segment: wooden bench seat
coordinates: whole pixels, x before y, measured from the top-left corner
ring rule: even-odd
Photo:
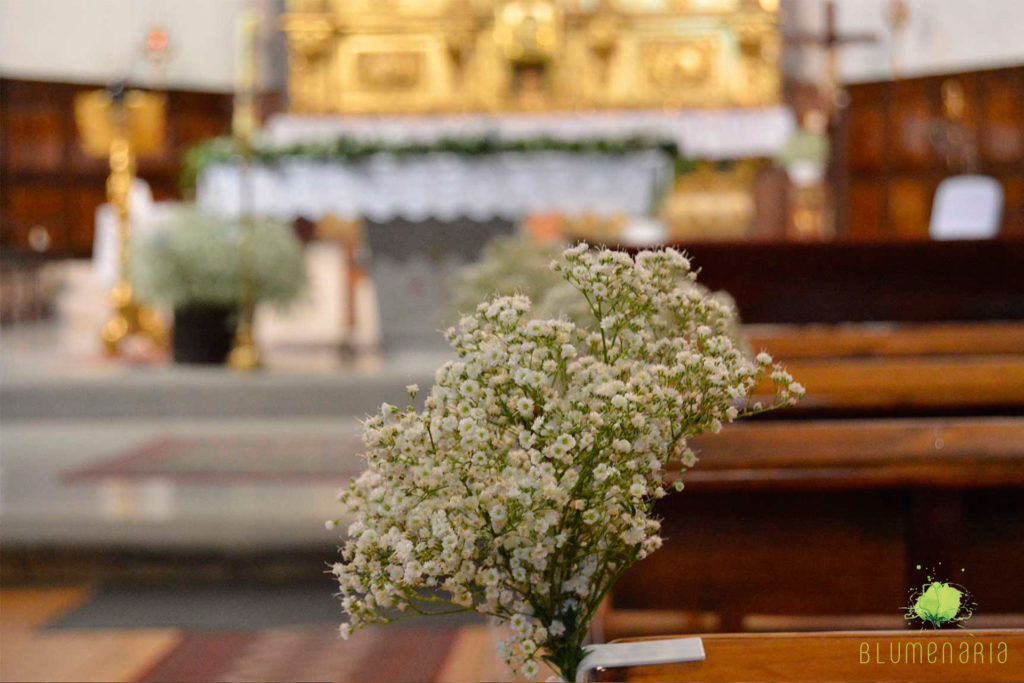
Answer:
[[[784,360],[845,357],[886,356],[984,355],[1024,353],[1024,321],[994,321],[974,323],[852,323],[833,325],[818,324],[798,325],[752,325],[744,328],[753,349],[769,349],[778,358]]]
[[[785,361],[786,369],[808,389],[805,398],[787,413],[798,412],[812,414],[817,412],[889,414],[935,412],[945,414],[956,412],[971,414],[982,412],[1024,412],[1024,354],[998,355],[820,358]],[[768,403],[773,387],[766,383],[756,391]]]
[[[727,490],[766,487],[776,490],[866,488],[904,488],[1024,486],[1024,418],[952,418],[853,420],[796,420],[735,423],[718,434],[699,437],[691,442],[701,457],[696,467],[686,473],[685,483],[694,490]]]

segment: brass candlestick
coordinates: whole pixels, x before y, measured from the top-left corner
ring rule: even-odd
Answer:
[[[252,285],[250,252],[253,229],[253,214],[246,209],[247,203],[243,201],[243,213],[241,220],[242,233],[240,237],[239,251],[241,286],[241,297],[238,323],[233,347],[229,355],[228,362],[231,368],[241,371],[253,371],[261,366],[261,355],[254,336],[255,299]],[[239,136],[243,154],[242,185],[246,184],[246,177],[251,161],[251,142],[248,136]]]
[[[254,336],[255,296],[253,289],[250,252],[253,235],[252,197],[249,174],[252,157],[252,140],[258,125],[258,119],[255,96],[258,70],[257,55],[257,39],[260,26],[260,15],[257,9],[251,7],[242,10],[237,27],[236,91],[232,124],[232,131],[241,152],[242,160],[240,187],[242,193],[240,219],[242,230],[239,248],[241,291],[239,318],[234,344],[228,359],[230,367],[239,371],[253,371],[260,367],[261,355]]]
[[[102,326],[100,334],[104,351],[111,356],[122,352],[122,342],[133,336],[145,337],[155,348],[165,348],[168,340],[167,330],[155,311],[137,304],[131,283],[131,217],[130,194],[135,172],[135,154],[155,153],[161,148],[165,127],[165,98],[161,95],[136,90],[126,92],[119,84],[109,91],[97,90],[81,94],[75,98],[75,115],[84,151],[94,157],[109,157],[110,171],[106,186],[108,200],[115,212],[118,232],[119,268],[118,279],[109,292],[113,316]]]

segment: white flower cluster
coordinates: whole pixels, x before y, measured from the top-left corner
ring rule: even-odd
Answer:
[[[341,631],[393,620],[400,613],[425,614],[473,610],[510,622],[513,634],[501,653],[509,665],[531,676],[540,658],[549,662],[570,681],[583,654],[582,643],[597,605],[623,571],[661,545],[659,521],[651,514],[654,501],[666,494],[666,466],[672,459],[689,468],[697,459],[687,439],[764,408],[748,406],[748,396],[765,373],[777,384],[774,408],[794,401],[804,389],[763,353],[749,360],[727,334],[735,314],[731,307],[693,287],[689,261],[675,250],[641,252],[634,258],[617,251],[591,252],[583,245],[569,249],[551,266],[579,291],[598,322],[591,330],[565,320],[531,320],[528,297],[502,297],[483,303],[446,334],[459,359],[441,366],[423,411],[386,405],[365,423],[368,469],[338,495],[346,515],[352,519],[335,571],[348,621]]]

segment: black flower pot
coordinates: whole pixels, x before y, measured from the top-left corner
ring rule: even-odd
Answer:
[[[237,325],[237,308],[229,306],[201,305],[189,305],[176,308],[174,312],[173,345],[173,356],[176,363],[203,364],[222,364],[226,361],[232,347]]]

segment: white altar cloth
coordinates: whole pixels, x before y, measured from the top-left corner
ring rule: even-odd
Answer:
[[[293,161],[253,165],[246,173],[234,165],[214,164],[204,169],[197,182],[196,200],[203,208],[230,216],[241,213],[244,183],[254,212],[286,219],[301,217],[314,220],[330,214],[343,218],[365,217],[382,222],[396,218],[453,220],[463,216],[480,222],[495,217],[516,219],[530,213],[558,212],[576,216],[584,213],[640,215],[648,213],[672,176],[673,160],[661,150],[647,150],[620,154],[560,152],[507,152],[468,157],[448,152],[398,157],[381,154],[364,160],[341,163]]]
[[[536,113],[475,114],[420,116],[342,116],[276,115],[269,118],[264,131],[265,141],[272,145],[327,142],[342,137],[365,141],[383,141],[391,143],[432,143],[444,138],[477,137],[487,136],[506,141],[545,138],[567,141],[645,137],[674,142],[685,156],[693,159],[720,160],[774,156],[789,139],[795,129],[795,119],[791,109],[782,105],[758,108],[696,109],[678,111],[640,110]]]
[[[665,152],[653,149],[622,154],[560,151],[508,152],[468,156],[442,152],[397,157],[384,154],[349,162],[320,162],[298,159],[255,165],[244,175],[234,164],[210,164],[197,179],[197,202],[207,209],[229,215],[240,214],[244,187],[255,212],[290,219],[300,216],[314,220],[330,214],[345,218],[365,217],[383,222],[394,218],[451,220],[462,216],[481,221],[496,217],[515,219],[531,213],[557,212],[569,215],[591,214],[640,216],[649,213],[672,177],[672,160]],[[716,160],[774,156],[794,131],[794,117],[789,107],[775,106],[762,108],[667,111],[629,111],[527,114],[482,114],[381,117],[282,115],[271,117],[259,142],[268,147],[326,143],[339,139],[396,144],[430,144],[446,138],[492,138],[502,141],[552,139],[561,141],[620,140],[640,137],[674,142],[686,158]]]

